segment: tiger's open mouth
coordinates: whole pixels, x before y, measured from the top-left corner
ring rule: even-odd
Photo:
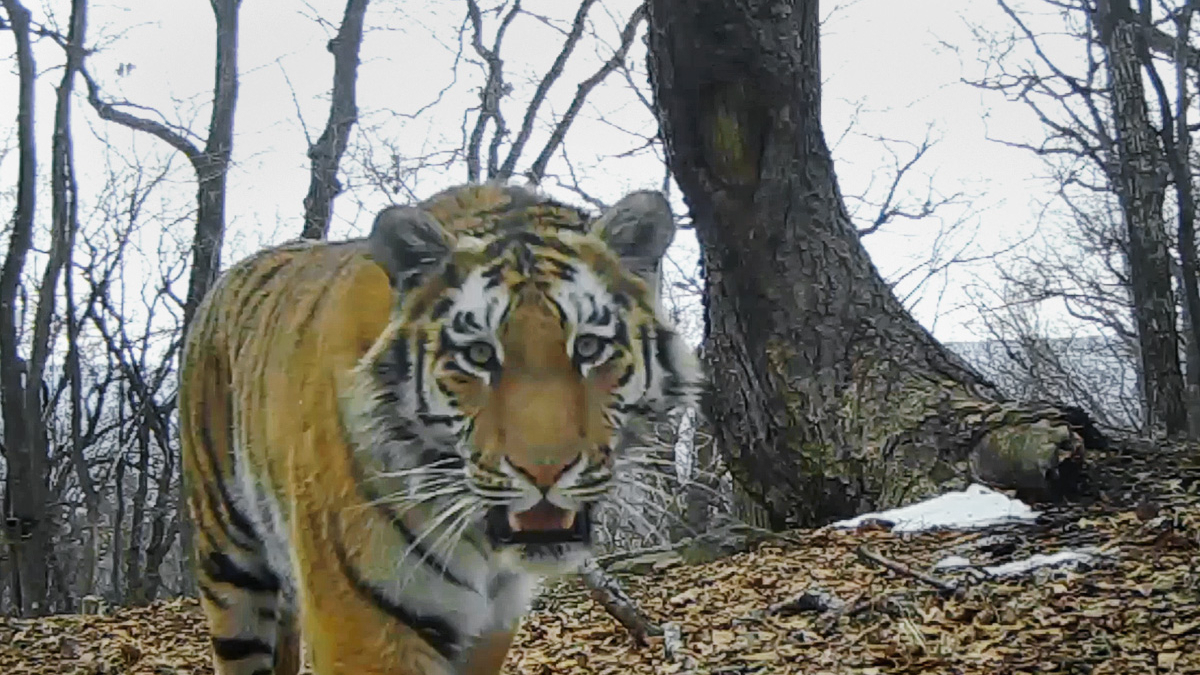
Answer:
[[[575,543],[590,545],[592,540],[591,506],[586,504],[578,511],[565,510],[544,499],[527,511],[513,512],[507,506],[494,506],[488,509],[486,517],[486,532],[493,544],[566,544]]]

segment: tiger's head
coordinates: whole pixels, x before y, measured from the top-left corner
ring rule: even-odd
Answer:
[[[550,573],[574,567],[584,558],[591,542],[592,508],[615,485],[615,461],[648,423],[694,402],[702,377],[692,352],[658,310],[658,269],[675,228],[666,198],[652,191],[632,193],[595,218],[520,187],[489,184],[453,188],[417,205],[388,208],[377,216],[367,242],[372,257],[387,273],[398,296],[389,339],[372,360],[377,417],[383,421],[395,454],[387,463],[408,472],[411,498],[439,504],[432,512],[451,530],[476,525],[512,566]]]

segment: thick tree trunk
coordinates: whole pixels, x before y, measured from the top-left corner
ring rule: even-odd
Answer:
[[[814,523],[920,497],[980,475],[995,482],[1042,488],[1056,464],[1059,449],[1077,443],[1056,407],[1030,408],[999,402],[996,390],[932,338],[904,309],[869,260],[844,209],[821,128],[818,1],[652,0],[650,7],[650,72],[669,163],[689,205],[702,247],[706,289],[706,349],[715,392],[708,413],[738,485],[766,509],[772,527]]]
[[[1149,120],[1140,60],[1136,44],[1140,31],[1128,0],[1100,0],[1097,5],[1097,23],[1108,69],[1116,134],[1114,163],[1121,168],[1115,177],[1128,236],[1128,265],[1135,323],[1138,331],[1143,389],[1149,426],[1162,426],[1171,434],[1184,433],[1187,428],[1184,382],[1179,357],[1179,347],[1171,273],[1171,260],[1163,213],[1163,203],[1167,185],[1167,165],[1156,133]]]
[[[4,438],[8,461],[5,524],[13,565],[14,594],[19,595],[18,606],[24,615],[37,615],[47,611],[47,556],[51,527],[47,512],[47,464],[45,430],[42,420],[42,381],[54,295],[64,250],[59,238],[55,235],[38,298],[29,361],[20,358],[21,337],[17,332],[19,312],[17,298],[27,254],[32,248],[36,205],[35,94],[36,67],[32,51],[29,12],[18,0],[2,0],[16,45],[19,94],[17,115],[19,158],[16,210],[0,282],[0,397],[3,406]]]

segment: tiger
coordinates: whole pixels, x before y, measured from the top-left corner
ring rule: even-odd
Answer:
[[[262,249],[219,274],[187,328],[178,397],[184,490],[192,533],[193,567],[216,675],[270,675],[303,671],[323,675],[494,675],[500,671],[540,582],[577,571],[593,550],[596,515],[623,476],[622,457],[638,447],[651,425],[696,404],[704,379],[698,360],[659,302],[663,257],[676,232],[671,207],[660,191],[634,191],[596,214],[555,200],[531,186],[479,181],[450,187],[422,201],[381,209],[366,236],[335,241],[297,240]]]

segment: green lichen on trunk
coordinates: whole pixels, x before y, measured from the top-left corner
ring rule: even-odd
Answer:
[[[1059,467],[1068,459],[1081,458],[1083,443],[1078,429],[1074,429],[1061,410],[1055,406],[992,400],[963,383],[885,358],[861,357],[852,370],[850,380],[830,410],[819,409],[801,395],[802,387],[788,387],[785,391],[786,427],[792,429],[794,464],[805,474],[800,482],[815,486],[843,486],[856,511],[903,505],[979,481],[995,486],[1053,495],[1061,488],[1055,484]],[[767,353],[772,372],[782,373],[791,350],[778,342]],[[763,496],[768,510],[779,506],[768,489]],[[832,427],[836,432],[821,439],[820,430]],[[826,414],[836,418],[829,425]]]
[[[715,176],[725,183],[727,187],[751,187],[758,181],[764,131],[762,116],[751,102],[756,98],[755,91],[747,84],[722,83],[711,88],[707,101],[710,105],[700,114],[705,131],[702,135],[705,141],[705,157]]]

